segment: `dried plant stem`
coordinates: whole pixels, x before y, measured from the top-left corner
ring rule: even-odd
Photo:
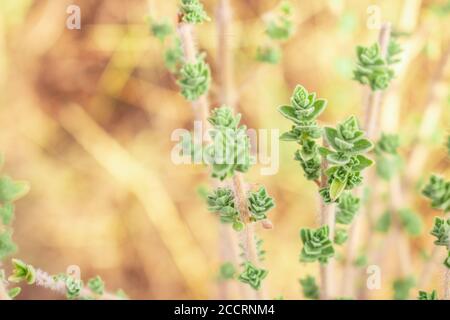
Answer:
[[[36,276],[35,285],[39,287],[43,287],[63,295],[66,295],[66,284],[64,280],[57,280],[51,275],[40,269],[36,269]],[[81,290],[79,297],[82,298],[96,297],[97,300],[123,300],[119,296],[105,291],[102,295],[98,296],[94,293],[93,293],[91,289],[84,286]]]
[[[428,155],[426,143],[424,143],[435,131],[436,124],[438,123],[442,112],[442,104],[440,103],[445,97],[448,90],[448,85],[444,79],[445,71],[450,63],[450,44],[444,52],[440,59],[432,76],[424,110],[422,113],[421,122],[418,132],[417,141],[413,149],[408,157],[409,161],[406,166],[406,180],[408,184],[414,183],[419,176],[426,162]]]
[[[220,88],[219,95],[221,103],[231,107],[234,111],[236,108],[236,98],[234,89],[233,72],[233,53],[231,44],[232,34],[231,28],[232,16],[232,12],[230,4],[230,0],[220,0],[217,11],[218,44],[218,55],[217,60],[219,84]],[[254,224],[250,220],[251,215],[248,208],[247,197],[248,187],[244,179],[243,174],[239,173],[235,173],[232,182],[241,219],[245,223],[245,228],[240,235],[245,258],[257,267],[258,263],[258,257],[255,240]],[[255,292],[256,299],[264,299],[265,295],[264,283],[261,288]]]
[[[217,10],[217,18],[218,40],[217,63],[220,92],[219,94],[221,103],[222,103],[234,109],[236,99],[234,90],[233,71],[233,53],[231,45],[232,33],[231,27],[232,15],[230,4],[230,0],[220,0]]]
[[[321,264],[320,267],[321,284],[320,293],[320,298],[323,300],[328,300],[334,298],[334,285],[335,279],[334,275],[335,269],[335,262],[333,258],[330,258],[326,264]],[[323,199],[319,195],[320,205],[320,213],[321,225],[328,225],[329,229],[329,235],[330,239],[334,239],[335,221],[335,206],[332,204],[328,204],[324,203]],[[325,172],[328,166],[328,162],[323,158],[322,165],[322,172],[320,182],[320,187],[325,187],[327,184],[327,178]],[[323,143],[326,148],[328,145],[324,139]]]
[[[183,48],[185,61],[189,63],[192,63],[196,61],[198,53],[197,51],[196,44],[193,34],[192,25],[185,23],[180,23],[178,27],[178,32],[181,42]],[[209,114],[209,104],[207,94],[204,94],[196,100],[192,102],[193,109],[196,122],[197,121],[201,121],[205,133],[209,128],[209,122],[207,121]]]
[[[450,300],[450,268],[445,267],[444,276],[444,300]]]
[[[418,281],[418,288],[426,288],[429,282],[430,282],[431,276],[434,270],[439,256],[440,248],[436,246],[433,246],[432,252],[429,258],[426,262],[423,268]]]
[[[11,300],[10,296],[9,296],[5,287],[2,281],[0,279],[0,300]]]
[[[347,241],[346,260],[344,268],[342,286],[342,292],[343,296],[354,296],[356,272],[354,264],[354,261],[358,247],[361,219],[366,211],[364,207],[362,207],[359,214],[355,218],[349,230],[349,237]],[[363,107],[364,117],[364,128],[367,134],[367,137],[370,141],[377,137],[378,122],[382,95],[382,91],[378,90],[376,91],[370,91],[365,104]],[[385,57],[386,55],[390,39],[391,29],[391,23],[384,23],[381,27],[378,40],[381,52],[381,56]],[[363,191],[361,187],[356,190],[358,197],[363,196]],[[366,184],[368,176],[367,173],[363,173]]]
[[[258,266],[259,263],[255,240],[254,223],[250,221],[251,215],[248,208],[247,199],[247,187],[244,181],[242,174],[237,172],[233,177],[233,187],[241,220],[245,225],[244,230],[240,233],[241,237],[243,252],[246,260],[251,262],[253,265]],[[256,299],[265,299],[265,290],[263,282],[259,290],[255,291],[255,295]]]

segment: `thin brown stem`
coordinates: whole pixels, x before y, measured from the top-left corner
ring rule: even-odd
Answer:
[[[10,296],[9,296],[5,287],[1,279],[0,281],[0,300],[11,300]]]
[[[350,297],[354,295],[356,269],[355,271],[354,260],[358,249],[359,233],[362,215],[363,217],[364,208],[361,208],[359,215],[356,216],[352,225],[349,230],[349,237],[347,241],[346,259],[343,276],[342,287],[342,294]],[[382,91],[379,90],[375,91],[370,91],[365,104],[363,107],[364,117],[364,128],[366,131],[367,137],[371,140],[375,139],[377,135],[379,113],[382,95]],[[381,27],[378,40],[382,56],[386,57],[387,49],[389,44],[391,31],[391,23],[384,23]],[[356,191],[359,197],[363,194],[362,188],[360,186]],[[364,174],[364,178],[366,178],[368,174]]]
[[[231,23],[232,19],[232,11],[230,5],[230,0],[220,0],[217,11],[218,46],[217,57],[218,78],[220,87],[219,95],[221,103],[234,108],[235,104],[235,99],[233,75],[233,54],[231,41],[232,37]]]
[[[320,267],[321,284],[320,293],[320,298],[323,300],[328,300],[334,298],[334,280],[335,282],[334,273],[334,259],[330,258],[326,264],[321,264]],[[335,220],[335,208],[333,204],[326,204],[323,200],[319,194],[320,202],[320,213],[321,225],[328,225],[329,229],[329,236],[332,240],[334,238]],[[324,157],[321,166],[321,171],[320,186],[321,188],[326,187],[327,183],[327,176],[324,174],[328,166],[328,163]],[[323,143],[326,148],[328,145],[324,139]]]

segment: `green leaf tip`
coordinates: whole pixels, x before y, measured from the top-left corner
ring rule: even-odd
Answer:
[[[14,267],[12,275],[8,278],[9,281],[17,283],[24,281],[28,283],[29,284],[33,284],[36,280],[36,272],[34,267],[18,259],[12,259],[13,269]]]

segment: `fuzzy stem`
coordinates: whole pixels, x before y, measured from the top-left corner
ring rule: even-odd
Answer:
[[[220,0],[217,11],[218,46],[217,57],[218,78],[220,87],[219,95],[221,103],[234,108],[235,104],[233,72],[233,54],[231,46],[232,32],[231,28],[232,14],[230,4],[230,0]]]
[[[244,229],[241,233],[241,238],[244,256],[246,260],[252,263],[253,265],[258,266],[258,257],[255,240],[254,224],[250,220],[251,215],[248,208],[247,199],[247,188],[243,178],[242,174],[237,172],[233,177],[233,187],[241,220],[245,225]],[[264,282],[259,290],[255,291],[255,295],[256,299],[265,299],[265,293]]]
[[[182,46],[183,48],[185,61],[188,63],[193,63],[196,61],[198,52],[197,51],[192,28],[194,27],[190,24],[181,22],[178,27],[178,33],[180,37]],[[192,106],[194,111],[195,118],[197,121],[201,121],[203,128],[203,132],[206,132],[210,126],[207,120],[209,115],[209,104],[207,94],[204,94],[196,100],[192,102]]]
[[[320,298],[323,300],[328,300],[334,298],[334,283],[335,279],[334,274],[334,259],[330,258],[326,264],[320,264],[321,285],[320,292]],[[328,225],[329,229],[329,236],[332,242],[334,237],[335,223],[335,206],[332,204],[327,205],[319,195],[320,199],[320,213],[321,225]],[[321,166],[321,173],[320,186],[321,188],[326,187],[327,183],[327,176],[324,174],[328,166],[328,163],[324,157]],[[327,141],[323,140],[323,146],[328,147]]]
[[[426,143],[424,143],[435,131],[435,126],[439,121],[443,109],[441,103],[448,91],[448,86],[444,78],[445,71],[450,63],[450,44],[444,52],[439,61],[432,76],[424,110],[422,113],[421,121],[418,132],[417,141],[408,158],[409,160],[406,166],[406,180],[408,184],[413,184],[421,173],[427,159],[428,155]]]
[[[450,268],[446,267],[444,268],[446,268],[444,272],[444,300],[450,300]]]
[[[355,272],[354,261],[358,247],[359,235],[361,221],[360,220],[366,208],[361,208],[360,213],[356,216],[352,225],[349,230],[349,237],[347,242],[346,259],[343,276],[342,289],[342,294],[345,296],[354,296],[354,288]],[[364,127],[368,140],[374,140],[377,135],[379,113],[382,95],[382,91],[379,90],[375,91],[370,91],[363,109],[365,117],[364,120]],[[387,51],[390,39],[391,29],[391,23],[384,23],[381,27],[378,40],[382,57],[386,56]],[[356,191],[359,197],[363,196],[363,191],[360,186]],[[364,179],[367,179],[367,174],[363,172]]]
[[[39,287],[43,287],[51,290],[60,294],[65,295],[66,293],[66,283],[62,280],[55,280],[53,276],[50,275],[46,272],[40,269],[36,269],[36,278],[35,285]],[[99,300],[119,300],[123,299],[117,296],[117,295],[105,292],[101,295],[97,297],[95,293],[93,293],[91,289],[87,287],[82,287],[79,298],[95,297]]]
[[[0,300],[11,300],[10,296],[9,296],[4,284],[2,280],[0,280]]]

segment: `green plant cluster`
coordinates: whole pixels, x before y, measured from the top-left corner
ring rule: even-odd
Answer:
[[[247,261],[246,261],[244,265],[244,271],[239,275],[238,280],[242,282],[243,283],[250,285],[253,289],[258,290],[260,289],[262,281],[267,275],[268,271],[257,267],[252,264],[251,262]]]
[[[212,177],[224,180],[233,176],[236,171],[241,172],[247,172],[250,167],[251,162],[250,149],[250,142],[247,133],[247,128],[243,125],[239,126],[240,118],[240,114],[234,116],[232,111],[228,106],[224,106],[212,110],[211,115],[207,120],[213,125],[213,130],[210,130],[210,135],[212,139],[212,143],[205,148],[206,162],[212,166]]]
[[[194,101],[207,92],[209,88],[211,80],[211,72],[208,64],[204,61],[203,57],[198,57],[196,61],[191,63],[184,63],[179,71],[177,83],[181,90],[182,95],[189,101]]]
[[[14,203],[27,194],[30,188],[28,182],[14,180],[6,175],[1,175],[0,178],[0,261],[14,253],[16,250],[16,246],[12,238],[13,230],[11,226],[12,220],[13,222],[15,208]],[[0,168],[3,166],[4,160],[3,156],[0,156]]]
[[[331,166],[324,172],[327,176],[329,186],[327,186],[330,201],[336,201],[344,190],[351,190],[362,183],[362,176],[361,172],[366,168],[373,164],[373,161],[363,155],[372,149],[373,145],[368,139],[364,138],[364,131],[360,130],[356,117],[352,116],[343,122],[338,124],[336,128],[325,127],[324,132],[325,138],[331,149],[324,147],[319,147],[319,152],[327,159]]]
[[[301,284],[303,294],[305,298],[314,300],[318,300],[319,298],[319,288],[314,277],[310,276],[306,276],[305,278],[299,280],[300,286]]]
[[[438,296],[436,290],[434,290],[430,293],[428,293],[424,291],[419,291],[418,300],[438,300]]]
[[[339,202],[337,206],[336,217],[336,223],[347,225],[351,224],[360,207],[360,199],[354,196],[349,192],[344,192],[339,199]]]
[[[397,300],[405,300],[409,298],[411,289],[416,285],[416,280],[412,277],[407,277],[405,278],[400,278],[394,281],[393,285],[394,293],[394,299]]]
[[[159,22],[155,21],[152,19],[150,19],[150,29],[152,34],[162,42],[173,33],[173,27],[171,23],[166,20],[161,21]]]
[[[258,221],[262,220],[267,219],[267,212],[275,206],[274,200],[268,195],[266,190],[264,186],[261,186],[257,192],[250,192],[248,199],[249,207],[252,216],[251,219],[253,221]]]
[[[318,261],[323,264],[328,262],[328,259],[334,256],[335,252],[329,233],[329,225],[325,225],[314,230],[306,228],[300,230],[300,237],[303,243],[303,247],[300,256],[300,262],[313,262]]]
[[[207,200],[208,210],[214,213],[218,213],[220,216],[220,221],[223,223],[231,223],[233,227],[236,231],[241,231],[243,228],[243,223],[239,217],[239,212],[236,207],[234,195],[233,191],[229,188],[223,188],[219,187],[207,196]]]
[[[260,46],[257,48],[256,59],[261,62],[271,64],[276,64],[280,62],[282,55],[281,49],[277,46],[273,45],[267,45],[263,46]]]
[[[423,221],[420,215],[419,215],[415,212],[409,209],[405,208],[398,211],[399,219],[402,227],[410,236],[415,237],[419,236],[422,232],[424,227]]]
[[[281,60],[282,54],[280,42],[288,40],[293,34],[295,30],[295,26],[293,21],[292,6],[288,1],[283,1],[278,7],[275,12],[268,17],[265,22],[265,34],[269,40],[267,45],[258,46],[256,55],[256,59],[261,62],[272,64],[277,64]]]
[[[182,21],[187,23],[196,24],[202,23],[205,21],[209,21],[210,19],[207,14],[202,3],[198,0],[181,0],[180,9],[182,17]]]
[[[431,236],[432,234],[436,239],[434,243],[435,245],[440,246],[448,247],[450,244],[450,218],[446,219],[445,218],[435,217],[433,228],[431,232]]]
[[[358,60],[356,68],[353,73],[354,79],[364,85],[369,85],[372,91],[381,90],[385,90],[394,76],[394,72],[392,68],[390,68],[388,61],[381,56],[380,44],[376,43],[369,47],[357,46],[356,52]]]
[[[175,38],[172,45],[167,48],[164,53],[164,63],[166,67],[170,72],[174,74],[178,74],[179,71],[183,64],[183,50],[182,48],[180,39],[176,36]]]
[[[443,210],[445,212],[450,212],[450,181],[446,181],[441,177],[434,175],[432,175],[429,180],[428,184],[424,188],[422,191],[422,194],[431,200],[431,206],[435,209]]]
[[[102,295],[104,292],[104,283],[100,276],[97,276],[88,280],[87,285],[92,292],[97,295]]]
[[[291,105],[287,105],[279,107],[279,112],[286,118],[294,123],[290,131],[281,135],[280,139],[284,141],[296,141],[301,147],[295,154],[295,160],[299,161],[305,176],[309,180],[317,180],[320,176],[321,160],[316,140],[322,136],[322,129],[318,126],[317,121],[318,116],[323,112],[326,107],[327,102],[323,99],[316,99],[316,93],[309,93],[302,85],[297,85],[291,98]]]
[[[289,2],[285,1],[281,3],[278,9],[278,12],[275,13],[272,18],[267,19],[265,32],[271,39],[278,40],[285,40],[289,39],[292,35],[294,31],[294,23],[292,20],[292,7]]]
[[[401,159],[398,154],[397,150],[400,144],[399,141],[399,136],[394,134],[383,134],[375,146],[376,166],[376,171],[378,176],[387,181],[391,179],[399,170],[401,166]]]

